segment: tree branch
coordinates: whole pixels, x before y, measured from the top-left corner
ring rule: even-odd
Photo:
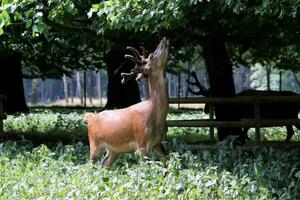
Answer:
[[[82,26],[78,25],[74,26],[60,23],[53,21],[48,18],[48,12],[43,11],[43,22],[48,26],[54,28],[60,29],[64,31],[71,32],[81,32],[96,33],[88,26]]]
[[[295,73],[296,72],[293,72],[293,76],[299,88],[300,88],[300,82]]]

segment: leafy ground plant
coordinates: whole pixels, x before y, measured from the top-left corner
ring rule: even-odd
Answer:
[[[157,159],[157,155],[151,155],[150,161],[140,162],[137,154],[129,154],[121,156],[111,169],[101,167],[99,163],[93,165],[88,162],[88,146],[80,142],[72,145],[64,145],[58,143],[51,146],[43,145],[35,147],[28,141],[15,142],[11,141],[0,143],[0,199],[121,199],[232,199],[300,199],[300,160],[300,151],[296,150],[287,152],[273,149],[259,149],[247,152],[233,149],[231,143],[227,141],[219,144],[219,149],[211,151],[206,150],[191,152],[185,144],[174,139],[166,143],[170,154],[168,161],[163,163]]]
[[[35,145],[28,141],[0,141],[0,199],[134,199],[246,199],[300,199],[300,150],[280,150],[269,148],[263,148],[246,151],[240,151],[233,148],[231,141],[220,142],[217,150],[195,150],[191,151],[186,143],[208,138],[208,130],[201,128],[169,128],[168,139],[165,144],[170,153],[169,160],[165,163],[160,162],[158,155],[152,154],[149,162],[139,162],[139,156],[135,154],[122,155],[110,169],[101,167],[99,163],[95,165],[89,164],[88,157],[89,149],[87,145],[81,142],[74,142],[70,145],[64,145],[60,143]],[[86,125],[82,118],[82,112],[60,113],[49,111],[38,111],[26,115],[10,116],[4,122],[5,131],[12,131],[24,134],[65,134],[70,136],[79,135],[86,135]],[[207,118],[207,116],[197,111],[188,110],[184,112],[172,112],[168,115],[168,119],[190,119]],[[266,139],[284,140],[286,134],[285,129],[279,128],[269,128],[261,130]],[[299,140],[299,132],[295,132],[294,140]],[[250,130],[249,136],[253,135]]]

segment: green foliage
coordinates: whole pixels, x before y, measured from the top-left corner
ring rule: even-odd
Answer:
[[[111,169],[101,167],[99,162],[92,166],[88,161],[89,153],[89,147],[81,142],[70,145],[63,145],[59,143],[49,145],[43,144],[35,147],[28,141],[16,142],[12,141],[0,142],[0,199],[32,199],[39,198],[44,199],[145,199],[250,199],[298,199],[300,195],[300,173],[299,150],[291,150],[285,151],[265,148],[242,151],[235,149],[230,141],[219,142],[217,150],[190,150],[186,142],[191,142],[208,137],[208,132],[202,128],[169,128],[167,140],[164,144],[170,153],[169,157],[166,163],[159,161],[159,157],[154,153],[150,155],[150,161],[140,162],[138,154],[124,154],[114,163]],[[73,134],[75,130],[82,129],[81,134],[86,134],[85,123],[82,119],[82,113],[69,113],[61,114],[48,111],[36,110],[28,115],[10,116],[4,122],[5,131],[14,131],[29,134],[36,132],[44,134],[61,130],[60,134]],[[208,118],[203,113],[193,110],[172,110],[167,119],[191,119]],[[285,139],[285,129],[269,128],[261,130],[266,139]],[[298,130],[295,137],[299,140]],[[254,132],[250,132],[250,137],[254,136]]]
[[[0,9],[0,35],[0,54],[3,56],[19,52],[23,55],[23,73],[25,77],[46,77],[56,78],[64,74],[70,74],[78,69],[97,68],[103,67],[101,60],[103,49],[101,45],[94,36],[94,32],[89,29],[87,24],[89,24],[86,14],[84,11],[89,8],[89,4],[72,0],[54,1],[13,0],[11,1],[2,1]]]
[[[57,113],[53,113],[49,111],[35,113],[16,115],[18,116],[9,115],[5,121],[4,119],[4,131],[12,133],[26,134],[49,135],[64,135],[68,136],[73,139],[84,138],[87,136],[86,123],[83,119],[82,115],[74,112],[66,114]]]
[[[144,45],[153,48],[153,41],[165,36],[171,39],[173,67],[171,71],[176,73],[180,70],[184,69],[179,61],[184,62],[191,59],[193,55],[190,49],[198,51],[190,47],[212,40],[221,39],[226,42],[231,60],[246,65],[258,62],[264,64],[275,63],[275,67],[299,70],[299,39],[298,34],[299,30],[299,0],[254,1],[220,0],[213,1],[199,0],[189,0],[164,1],[156,0],[142,1],[130,0],[86,1],[65,0],[61,1],[7,0],[1,1],[0,12],[0,52],[5,53],[17,50],[25,54],[26,75],[43,76],[41,75],[53,76],[64,73],[70,73],[78,68],[95,67],[102,67],[103,54],[112,49],[119,49],[135,42],[136,46]],[[186,55],[182,56],[179,51],[183,51]]]
[[[0,193],[1,199],[33,199],[37,198],[56,199],[121,199],[210,199],[298,199],[300,194],[299,187],[299,150],[287,152],[271,149],[265,149],[248,152],[243,152],[232,149],[230,143],[221,143],[218,150],[210,151],[206,150],[193,152],[189,151],[185,144],[177,141],[169,142],[168,147],[170,154],[168,161],[164,164],[159,161],[155,161],[155,155],[151,155],[151,161],[139,162],[137,155],[133,154],[122,155],[110,169],[101,167],[99,163],[92,165],[88,163],[88,146],[81,143],[70,145],[55,144],[51,146],[41,145],[37,147],[33,147],[30,142],[24,141],[19,143],[8,141],[0,144],[0,176],[1,180]]]

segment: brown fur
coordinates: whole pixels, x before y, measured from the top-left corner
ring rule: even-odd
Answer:
[[[132,152],[138,150],[142,153],[142,159],[148,155],[149,151],[154,150],[164,157],[166,157],[166,152],[161,143],[167,133],[166,120],[168,105],[168,96],[166,86],[165,74],[164,74],[168,53],[168,41],[164,38],[153,54],[152,59],[147,61],[146,67],[151,89],[151,94],[149,99],[124,109],[105,111],[98,114],[87,113],[83,116],[88,122],[88,134],[90,145],[90,160],[94,163],[101,150],[105,148],[107,149],[107,153],[101,163],[102,165],[109,166],[114,162],[121,153]]]

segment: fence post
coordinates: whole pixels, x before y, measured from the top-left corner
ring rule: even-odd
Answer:
[[[210,121],[213,121],[214,117],[213,105],[212,104],[208,104],[209,106],[209,117]],[[210,136],[210,141],[213,142],[215,141],[214,134],[214,127],[210,126],[209,128]]]
[[[260,107],[259,103],[260,103],[258,99],[256,97],[255,102],[255,110],[254,108],[255,112],[254,110],[255,114],[254,112],[255,120],[255,126],[256,142],[258,144],[260,144],[261,140],[260,135]]]

